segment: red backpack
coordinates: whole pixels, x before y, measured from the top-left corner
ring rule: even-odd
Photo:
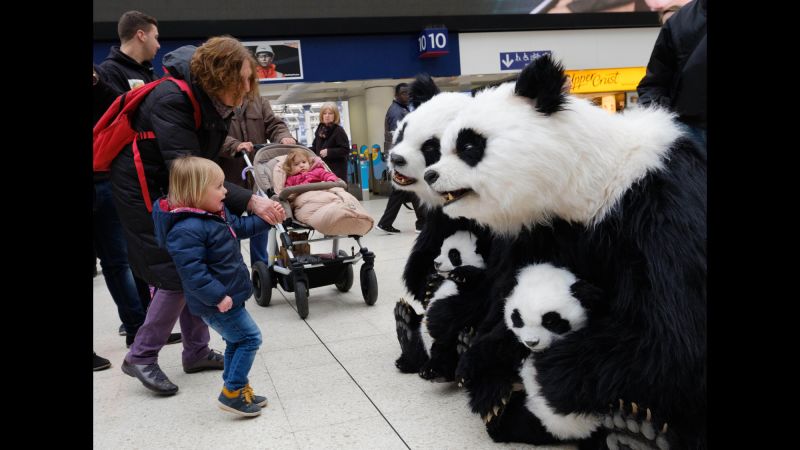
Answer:
[[[133,143],[132,147],[135,164],[145,204],[150,213],[152,209],[152,204],[147,187],[142,160],[138,148],[137,141],[141,139],[152,139],[156,137],[153,131],[136,132],[131,125],[131,119],[139,105],[154,88],[166,80],[174,82],[190,99],[194,109],[195,126],[199,129],[201,122],[200,107],[192,93],[191,89],[185,81],[171,77],[166,77],[146,84],[139,88],[124,93],[117,97],[93,128],[93,171],[98,172],[106,172],[110,170],[110,165],[119,152],[129,143]]]

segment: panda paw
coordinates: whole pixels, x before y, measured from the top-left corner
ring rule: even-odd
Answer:
[[[426,284],[430,286],[438,287],[439,283],[440,285],[443,280],[444,282],[444,277],[438,272],[435,272],[428,274],[426,278]]]
[[[425,287],[424,292],[420,301],[425,309],[427,309],[431,299],[440,286],[444,280],[442,276],[435,272],[428,275]]]
[[[419,376],[424,379],[434,382],[443,382],[452,381],[452,379],[449,380],[444,376],[439,373],[436,368],[432,367],[430,360],[419,370]]]
[[[624,449],[659,450],[667,450],[671,448],[669,441],[670,433],[668,423],[658,423],[654,418],[650,409],[639,407],[635,402],[627,403],[620,399],[617,407],[609,404],[609,412],[602,417],[603,427],[607,429],[606,444],[610,450]]]
[[[437,382],[450,382],[454,380],[454,374],[457,361],[457,354],[448,352],[443,354],[438,354],[432,351],[431,357],[422,367],[419,372],[419,376],[427,380]]]
[[[401,355],[395,362],[396,367],[403,373],[416,373],[420,368],[423,363],[427,361],[427,356],[420,332],[420,325],[422,320],[422,316],[416,313],[412,307],[402,298],[395,305],[394,312],[397,336],[401,349]]]
[[[464,353],[470,348],[473,339],[475,335],[475,330],[472,326],[468,328],[464,328],[459,334],[457,338],[457,345],[456,349],[459,356]]]
[[[470,280],[477,278],[482,271],[483,270],[473,266],[469,266],[465,265],[454,268],[451,272],[448,273],[448,278],[458,284],[462,284]]]
[[[494,402],[481,405],[474,402],[475,398],[471,401],[474,411],[478,412],[485,424],[489,425],[493,419],[501,416],[505,411],[507,405],[508,405],[512,395],[520,395],[519,393],[524,391],[524,386],[520,381],[507,386],[503,386],[497,385],[495,390],[486,399],[493,398]]]
[[[465,352],[460,358],[456,369],[455,376],[455,381],[459,387],[463,387],[469,389],[473,378],[473,372],[472,365],[470,361],[469,354]]]

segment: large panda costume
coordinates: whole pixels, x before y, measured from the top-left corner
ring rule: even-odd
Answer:
[[[505,245],[497,245],[488,265],[497,269],[492,309],[473,345],[460,359],[456,377],[469,386],[471,408],[485,416],[506,397],[523,356],[511,349],[517,340],[504,324],[501,299],[507,296],[515,269],[531,263],[552,262],[602,290],[607,297],[609,311],[538,354],[534,362],[541,395],[558,414],[601,414],[631,418],[636,426],[610,429],[609,445],[638,438],[634,445],[656,447],[656,440],[639,432],[646,423],[662,433],[658,448],[706,448],[706,163],[704,153],[686,134],[672,114],[662,109],[630,109],[614,116],[585,100],[566,95],[562,90],[565,78],[562,66],[545,55],[525,68],[517,81],[478,93],[446,128],[440,141],[441,159],[427,168],[423,178],[445,201],[443,212],[452,217],[468,217],[491,229]]]

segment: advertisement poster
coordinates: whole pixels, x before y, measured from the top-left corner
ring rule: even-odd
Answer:
[[[300,45],[300,40],[282,40],[280,41],[266,41],[242,42],[242,44],[252,52],[257,62],[257,72],[260,83],[285,80],[303,80],[302,57]]]

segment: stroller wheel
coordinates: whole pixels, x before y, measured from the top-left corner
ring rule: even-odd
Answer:
[[[378,292],[378,287],[376,275],[374,269],[366,269],[362,264],[360,272],[360,279],[362,295],[366,304],[370,306],[374,305],[377,300]]]
[[[294,291],[297,308],[297,311],[301,319],[305,319],[308,315],[309,311],[308,302],[308,290],[304,281],[295,281]]]
[[[252,269],[252,282],[254,290],[254,296],[257,304],[263,307],[269,306],[271,300],[272,288],[272,278],[268,266],[262,261],[257,261]]]
[[[340,278],[336,282],[335,284],[338,290],[342,292],[348,292],[351,288],[353,284],[354,280],[354,276],[352,264],[347,264]],[[339,256],[348,256],[346,252],[342,250],[339,250]]]

